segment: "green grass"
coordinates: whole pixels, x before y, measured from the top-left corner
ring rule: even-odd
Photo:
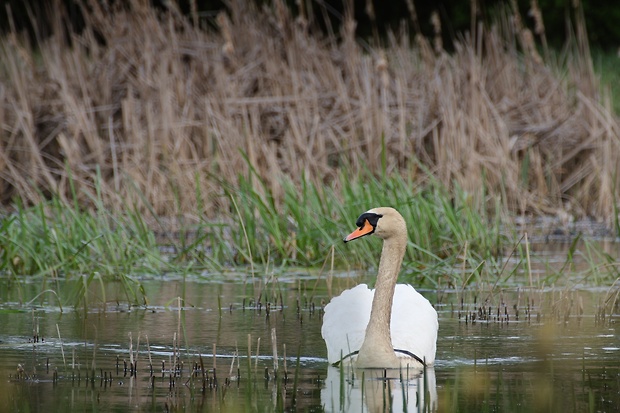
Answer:
[[[600,78],[603,91],[611,100],[611,104],[615,114],[620,114],[620,74],[617,69],[618,65],[620,62],[620,57],[616,51],[593,50],[592,57],[594,68]]]
[[[145,274],[158,274],[170,268],[155,241],[154,233],[146,224],[142,215],[129,208],[117,214],[105,209],[100,201],[94,199],[96,207],[94,212],[88,212],[81,209],[77,202],[68,204],[56,197],[30,208],[16,205],[15,212],[4,217],[0,226],[0,271],[15,281],[22,281],[27,276],[31,281],[40,279],[43,290],[51,288],[62,303],[87,305],[88,296],[93,287],[99,289],[101,300],[106,303],[106,286],[109,282],[120,283],[126,300],[131,303],[144,303],[146,298],[138,277]],[[61,286],[59,280],[69,281]]]
[[[469,272],[486,268],[497,273],[500,267],[498,259],[514,238],[509,225],[502,225],[499,205],[494,205],[493,220],[488,219],[486,209],[477,206],[465,191],[457,190],[453,196],[434,179],[424,188],[399,175],[380,177],[368,174],[352,180],[345,171],[332,184],[318,187],[302,177],[300,190],[289,180],[282,183],[280,201],[275,196],[256,174],[251,172],[249,176],[240,180],[240,188],[227,190],[226,196],[234,200],[239,213],[231,214],[233,219],[239,219],[235,226],[244,228],[243,232],[231,229],[232,244],[238,253],[231,265],[249,264],[248,260],[253,256],[254,264],[288,266],[315,267],[322,265],[335,252],[335,264],[338,268],[365,269],[377,266],[380,253],[380,240],[343,245],[342,238],[354,229],[357,217],[368,209],[379,206],[393,206],[401,212],[408,223],[410,243],[405,260],[405,277],[427,286],[437,287],[440,277],[447,278],[448,284],[462,284],[464,276],[471,282],[478,280],[479,271],[472,277]]]
[[[477,203],[466,191],[458,189],[449,193],[441,184],[429,177],[427,186],[421,186],[400,175],[375,176],[369,173],[353,179],[344,171],[329,184],[318,186],[302,176],[300,187],[288,179],[283,180],[276,195],[251,168],[247,176],[238,177],[238,187],[222,181],[222,201],[228,201],[229,209],[221,209],[217,221],[204,218],[190,222],[181,221],[181,231],[162,242],[173,249],[164,251],[153,227],[159,218],[153,213],[149,220],[136,206],[127,204],[123,211],[109,211],[99,198],[91,199],[94,212],[83,210],[77,201],[79,194],[74,193],[74,201],[67,203],[56,197],[30,208],[16,204],[14,213],[5,216],[0,223],[0,271],[18,283],[26,279],[41,282],[42,299],[53,295],[60,305],[86,306],[120,300],[135,305],[148,304],[140,279],[169,273],[208,277],[232,270],[246,271],[247,276],[263,275],[268,271],[278,273],[290,268],[323,269],[327,265],[344,270],[372,270],[377,267],[380,254],[380,239],[344,244],[341,239],[354,229],[357,217],[368,209],[379,206],[394,206],[407,220],[410,240],[402,274],[402,279],[427,288],[465,288],[471,285],[487,284],[495,287],[505,285],[518,271],[527,273],[527,249],[507,217],[503,215],[499,202]],[[589,269],[583,276],[584,281],[602,284],[618,277],[618,269],[612,256],[591,242],[578,252],[576,242],[568,251],[566,267],[571,266],[577,252],[589,263]],[[561,271],[548,275],[542,282],[555,283],[562,277]],[[510,255],[519,263],[505,270],[504,255]],[[114,294],[110,293],[110,285],[116,286]]]

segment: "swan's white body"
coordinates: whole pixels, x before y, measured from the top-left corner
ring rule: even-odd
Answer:
[[[413,367],[428,366],[434,364],[438,326],[437,313],[428,300],[416,291],[412,286],[403,284],[395,285],[405,251],[407,240],[406,226],[402,217],[397,211],[391,208],[375,208],[362,215],[358,220],[359,229],[344,239],[347,241],[373,233],[384,239],[384,243],[375,290],[369,289],[366,284],[361,284],[332,299],[325,309],[322,330],[322,334],[327,346],[329,363],[333,364],[341,361],[354,363],[358,367],[377,367],[392,368],[409,364]]]
[[[404,284],[396,284],[395,289],[390,328],[393,348],[407,351],[426,361],[426,365],[432,365],[435,359],[436,349],[436,341],[438,328],[437,313],[430,303],[410,285]],[[327,346],[329,364],[337,363],[343,357],[360,349],[364,340],[367,326],[370,318],[371,306],[374,295],[374,289],[369,289],[366,284],[360,284],[353,288],[345,291],[339,296],[332,299],[326,307],[322,328],[322,334]],[[396,356],[405,359],[408,355],[396,351]],[[357,356],[351,356],[351,362],[355,361]]]

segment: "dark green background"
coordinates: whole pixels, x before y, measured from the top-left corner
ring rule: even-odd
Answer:
[[[35,29],[28,14],[37,16],[37,30],[43,38],[48,32],[49,13],[63,13],[74,29],[79,31],[82,25],[81,13],[76,0],[28,0],[2,0],[0,10],[0,30],[6,32],[9,28],[8,10],[10,9],[14,24],[20,30],[26,30],[33,35]],[[471,0],[439,0],[435,1],[413,0],[418,14],[421,31],[427,36],[432,36],[432,28],[429,21],[431,13],[436,10],[441,17],[444,46],[449,49],[453,40],[461,33],[469,30],[471,25]],[[599,49],[616,50],[620,45],[620,0],[581,0],[579,4],[583,11],[591,44]],[[538,0],[543,13],[547,39],[553,47],[560,47],[567,38],[568,28],[575,19],[574,0]],[[397,28],[403,20],[411,23],[405,0],[374,0],[376,33],[382,36],[388,28]],[[328,14],[332,27],[337,28],[341,20],[345,2],[338,0],[305,0],[314,9],[316,18],[313,24],[314,29],[323,30],[327,27],[322,17]],[[370,39],[373,33],[373,23],[366,13],[366,0],[353,0],[358,36]],[[489,22],[502,6],[511,2],[503,0],[478,0],[477,19]],[[196,0],[200,16],[204,22],[212,22],[218,10],[226,7],[227,1],[203,0]],[[524,24],[533,29],[534,23],[528,13],[531,0],[517,0]],[[189,12],[190,4],[189,0],[179,0],[177,3],[184,12]],[[89,0],[112,4],[128,4],[130,0]],[[297,14],[297,2],[293,0],[286,0],[293,12]],[[163,1],[151,1],[155,7],[163,8]],[[259,3],[271,3],[268,1],[259,1]]]

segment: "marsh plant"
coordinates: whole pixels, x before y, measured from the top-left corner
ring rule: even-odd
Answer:
[[[83,0],[76,2],[85,20],[81,31],[72,30],[64,13],[39,13],[49,18],[47,35],[29,36],[11,29],[0,38],[0,74],[5,81],[0,96],[0,201],[4,206],[0,229],[0,270],[14,281],[30,275],[63,304],[87,303],[91,296],[106,303],[106,282],[118,283],[127,301],[140,305],[146,302],[141,276],[166,273],[211,275],[241,266],[249,277],[286,267],[320,267],[322,276],[335,269],[356,270],[376,266],[373,242],[343,248],[339,241],[360,211],[383,204],[397,207],[409,224],[410,245],[403,277],[430,288],[464,288],[472,284],[501,285],[520,272],[531,276],[527,239],[510,223],[516,214],[551,214],[566,220],[594,216],[618,228],[620,129],[608,96],[595,77],[579,4],[573,11],[574,29],[562,53],[555,54],[545,45],[544,30],[529,31],[516,10],[506,8],[491,21],[472,25],[472,33],[457,40],[449,54],[439,40],[441,21],[434,19],[437,38],[431,42],[420,34],[414,10],[402,28],[369,45],[355,38],[353,11],[347,7],[340,26],[320,33],[318,18],[303,1],[297,17],[279,0],[260,8],[252,2],[231,2],[216,17],[184,16],[171,1],[162,12],[141,1],[122,2],[104,10],[102,2]],[[587,279],[603,284],[618,277],[613,257],[591,248],[585,256],[591,264]],[[70,294],[59,293],[59,279],[73,285]],[[518,264],[507,266],[506,255]]]
[[[380,244],[372,242],[345,246],[341,240],[354,224],[355,214],[366,205],[395,205],[407,220],[410,241],[401,278],[419,286],[436,290],[494,289],[517,285],[539,288],[550,285],[609,284],[618,277],[619,269],[613,252],[605,250],[595,242],[576,239],[568,250],[566,260],[561,268],[547,268],[544,277],[532,273],[532,266],[546,266],[531,256],[528,237],[502,222],[499,203],[493,219],[476,211],[467,192],[455,189],[452,196],[437,182],[422,187],[397,175],[387,178],[376,178],[367,174],[364,184],[349,184],[341,195],[345,202],[340,202],[333,189],[302,180],[301,190],[289,181],[282,181],[283,201],[276,208],[274,196],[258,175],[250,173],[237,188],[224,182],[224,194],[235,207],[235,213],[218,221],[202,219],[184,226],[182,231],[172,234],[158,215],[140,213],[133,205],[126,205],[122,214],[107,209],[99,197],[94,199],[95,211],[84,210],[77,201],[66,204],[57,197],[32,207],[18,206],[14,213],[4,216],[0,230],[0,271],[13,281],[16,289],[25,280],[40,282],[42,293],[35,297],[55,305],[104,305],[120,301],[141,305],[148,304],[148,298],[141,281],[164,274],[195,278],[212,278],[235,269],[242,273],[238,281],[256,281],[255,299],[270,284],[276,295],[278,274],[295,269],[316,272],[322,289],[325,281],[329,291],[334,272],[345,270],[362,272],[376,267]],[[567,268],[576,276],[564,277]]]
[[[19,197],[25,205],[38,204],[54,193],[64,202],[72,199],[69,170],[81,205],[92,207],[98,190],[105,206],[120,211],[128,204],[143,212],[150,208],[160,216],[215,216],[235,214],[231,197],[223,196],[222,180],[236,187],[252,170],[273,196],[274,208],[286,201],[283,179],[300,190],[305,183],[333,188],[337,197],[363,173],[400,175],[415,185],[426,184],[429,171],[449,192],[461,187],[479,210],[495,211],[497,199],[504,211],[600,217],[612,224],[619,186],[620,129],[609,99],[594,73],[579,2],[573,2],[571,32],[562,53],[554,53],[547,47],[541,14],[536,12],[536,29],[527,29],[518,11],[507,7],[490,22],[473,21],[471,33],[457,40],[449,54],[440,42],[441,20],[434,18],[436,40],[427,40],[420,34],[414,9],[399,30],[369,44],[357,40],[352,8],[346,8],[340,26],[318,31],[320,13],[310,13],[310,3],[300,2],[297,17],[279,0],[261,8],[253,2],[231,2],[216,17],[184,16],[171,1],[163,12],[137,0],[104,9],[100,2],[83,0],[76,2],[86,22],[82,31],[73,31],[63,13],[41,11],[50,35],[29,36],[9,30],[0,40],[0,73],[5,81],[0,108],[0,193],[3,204]],[[98,170],[102,179],[95,185]]]

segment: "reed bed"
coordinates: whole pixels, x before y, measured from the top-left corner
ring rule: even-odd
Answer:
[[[489,223],[486,216],[478,214],[463,191],[456,189],[454,199],[437,184],[416,188],[415,183],[397,176],[384,180],[367,175],[364,184],[347,185],[342,204],[333,190],[302,180],[301,190],[289,179],[281,185],[282,203],[276,208],[275,195],[256,173],[240,181],[238,188],[223,185],[225,195],[236,208],[235,215],[216,222],[204,219],[175,234],[157,233],[157,216],[142,214],[133,206],[125,205],[123,215],[107,209],[101,198],[90,200],[98,206],[94,211],[81,209],[76,194],[72,203],[66,204],[56,197],[33,207],[17,206],[15,213],[6,216],[0,231],[0,240],[4,246],[0,255],[0,270],[17,279],[20,275],[33,275],[42,279],[75,281],[80,291],[87,291],[93,281],[116,280],[138,287],[129,281],[150,274],[172,273],[178,275],[223,273],[228,268],[238,267],[247,269],[246,279],[278,274],[281,268],[317,267],[326,276],[338,268],[359,269],[377,265],[379,242],[344,245],[341,239],[354,228],[356,217],[370,205],[394,205],[408,218],[411,246],[408,250],[406,274],[436,288],[438,274],[447,278],[449,284],[461,284],[463,275],[471,282],[479,277],[464,275],[476,269],[481,270],[481,262],[488,261],[485,272],[499,272],[501,256],[515,235],[497,219]],[[412,191],[406,199],[401,196],[404,191]],[[347,175],[341,175],[338,180],[346,181]]]
[[[419,285],[437,289],[509,283],[515,273],[529,273],[529,252],[511,223],[515,214],[552,214],[565,221],[595,217],[618,229],[620,130],[609,96],[595,77],[579,9],[575,11],[575,32],[562,52],[553,54],[546,46],[543,32],[533,36],[510,8],[457,41],[452,53],[418,35],[411,41],[407,25],[370,45],[356,39],[351,9],[344,14],[341,29],[319,34],[316,21],[308,13],[294,17],[280,0],[264,7],[233,1],[215,18],[182,15],[171,1],[163,12],[136,0],[105,8],[99,1],[78,1],[86,23],[82,31],[73,31],[62,12],[48,12],[50,36],[30,38],[13,30],[0,38],[0,74],[5,81],[0,89],[0,200],[4,214],[0,223],[0,272],[14,279],[27,274],[41,277],[43,294],[55,295],[60,303],[87,306],[92,299],[106,304],[107,281],[119,282],[126,301],[136,305],[148,302],[139,278],[141,274],[214,274],[239,265],[248,269],[247,277],[276,273],[279,267],[314,266],[328,282],[335,268],[360,269],[377,265],[377,243],[342,245],[340,238],[351,230],[357,215],[373,206],[392,205],[400,210],[409,224],[410,241],[403,275]],[[619,276],[613,256],[588,247],[590,267],[583,279],[607,285]],[[551,273],[542,283],[552,284],[562,278],[562,271]],[[507,253],[518,263],[507,268],[503,258]],[[59,280],[71,282],[72,289],[61,291]]]
[[[489,290],[495,295],[503,288],[521,285],[530,288],[541,288],[546,286],[611,285],[620,275],[615,253],[595,241],[576,237],[567,249],[565,262],[551,266],[530,255],[529,238],[503,222],[500,202],[492,215],[480,214],[465,191],[455,188],[452,196],[438,183],[420,186],[397,175],[386,180],[365,174],[363,183],[348,184],[340,202],[333,189],[303,181],[300,190],[292,181],[283,181],[281,206],[275,208],[275,196],[255,172],[240,182],[239,188],[224,185],[224,191],[236,208],[235,215],[216,222],[204,218],[176,234],[160,233],[153,229],[156,216],[149,217],[128,204],[121,215],[106,208],[101,199],[91,200],[98,206],[94,212],[81,209],[76,199],[68,205],[56,198],[29,208],[22,206],[4,219],[0,228],[0,273],[8,277],[19,290],[24,275],[41,283],[40,294],[22,299],[88,308],[126,301],[131,305],[148,305],[149,300],[142,281],[165,274],[190,280],[203,277],[212,279],[238,269],[238,282],[248,282],[258,306],[271,302],[282,305],[280,276],[293,272],[312,272],[317,278],[307,290],[312,296],[317,288],[331,290],[335,274],[343,271],[368,270],[378,266],[381,240],[343,244],[342,237],[354,229],[356,217],[370,205],[393,205],[403,213],[408,223],[409,241],[401,278],[418,286],[439,291]],[[406,191],[412,191],[406,199],[401,196]],[[337,178],[344,182],[347,175]]]
[[[170,1],[168,10],[161,12],[137,0],[105,8],[98,1],[78,1],[85,18],[85,29],[78,33],[66,25],[64,13],[49,13],[50,36],[30,39],[15,30],[0,38],[0,72],[5,80],[0,95],[0,198],[5,206],[18,199],[25,205],[38,204],[53,194],[67,202],[72,201],[71,179],[80,205],[93,207],[98,194],[108,209],[122,211],[127,205],[162,216],[213,217],[236,215],[231,196],[225,196],[225,183],[236,187],[251,173],[258,175],[271,196],[276,210],[285,200],[284,180],[300,190],[305,182],[332,189],[338,200],[351,184],[368,176],[400,176],[415,184],[425,184],[431,176],[449,190],[463,188],[479,210],[495,211],[498,199],[503,210],[515,213],[538,213],[577,217],[592,216],[614,222],[618,192],[620,129],[609,98],[593,73],[584,24],[575,10],[575,34],[562,52],[554,55],[545,47],[544,32],[533,33],[522,25],[520,16],[511,10],[456,41],[454,53],[447,53],[438,42],[431,43],[419,35],[411,43],[406,21],[401,32],[390,33],[382,44],[368,46],[356,40],[351,11],[345,14],[340,31],[325,35],[316,32],[314,17],[303,13],[295,18],[280,0],[267,7],[235,1],[214,19],[183,16]],[[348,180],[338,179],[345,170]]]

